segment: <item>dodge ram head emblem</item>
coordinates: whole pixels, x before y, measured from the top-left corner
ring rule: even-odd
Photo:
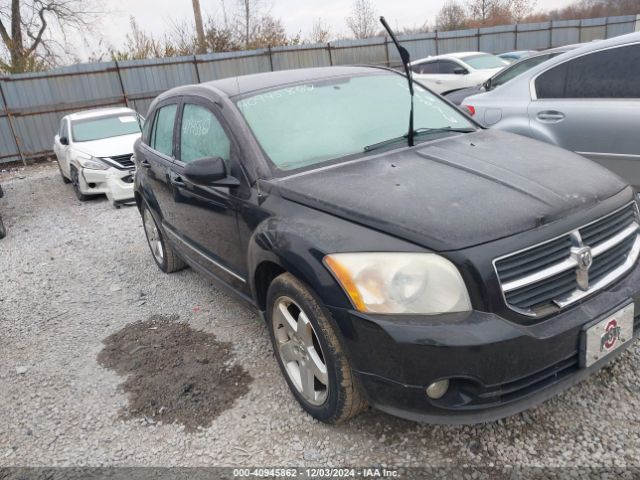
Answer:
[[[588,290],[589,286],[589,270],[593,262],[593,255],[590,247],[586,246],[576,247],[571,249],[571,253],[577,264],[577,268],[576,272],[577,276],[577,282],[580,289],[584,290]]]

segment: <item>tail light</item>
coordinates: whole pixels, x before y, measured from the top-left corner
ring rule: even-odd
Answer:
[[[467,111],[467,112],[470,116],[474,116],[476,112],[475,108],[473,106],[469,105],[462,105],[462,108]]]

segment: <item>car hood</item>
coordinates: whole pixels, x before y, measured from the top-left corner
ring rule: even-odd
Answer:
[[[87,142],[78,142],[73,144],[73,148],[86,154],[96,157],[109,157],[129,154],[133,153],[133,146],[136,140],[140,137],[140,133],[125,135]]]
[[[457,135],[384,154],[326,167],[280,179],[276,182],[281,195],[288,199],[405,239],[437,251],[461,249],[520,233],[560,219],[580,209],[586,208],[623,190],[627,184],[606,169],[575,154],[542,142],[500,131],[481,130],[471,134]]]

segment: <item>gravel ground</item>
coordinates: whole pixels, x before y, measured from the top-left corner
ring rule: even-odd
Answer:
[[[640,465],[640,347],[636,345],[603,371],[545,404],[508,419],[484,425],[455,427],[420,425],[370,410],[347,424],[331,427],[318,423],[303,413],[290,395],[274,360],[266,329],[255,314],[191,269],[165,276],[156,267],[146,246],[141,220],[135,208],[113,209],[103,197],[82,204],[75,199],[70,185],[63,185],[54,162],[0,175],[6,194],[0,209],[9,233],[0,246],[0,466],[169,466],[252,465],[256,466],[353,465],[437,466],[460,465],[497,466],[508,465],[621,467]],[[192,329],[215,335],[218,342],[230,342],[232,360],[253,378],[232,404],[209,422],[191,432],[179,423],[162,423],[135,416],[122,416],[129,403],[122,385],[126,378],[97,362],[105,339],[133,323],[146,321],[158,315],[178,317]]]

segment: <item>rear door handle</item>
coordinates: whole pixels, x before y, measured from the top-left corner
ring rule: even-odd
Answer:
[[[140,163],[141,166],[145,168],[151,168],[151,164],[149,162],[146,158],[141,158]]]
[[[565,117],[564,113],[557,111],[542,111],[537,114],[538,120],[551,123],[558,122],[562,121]]]

